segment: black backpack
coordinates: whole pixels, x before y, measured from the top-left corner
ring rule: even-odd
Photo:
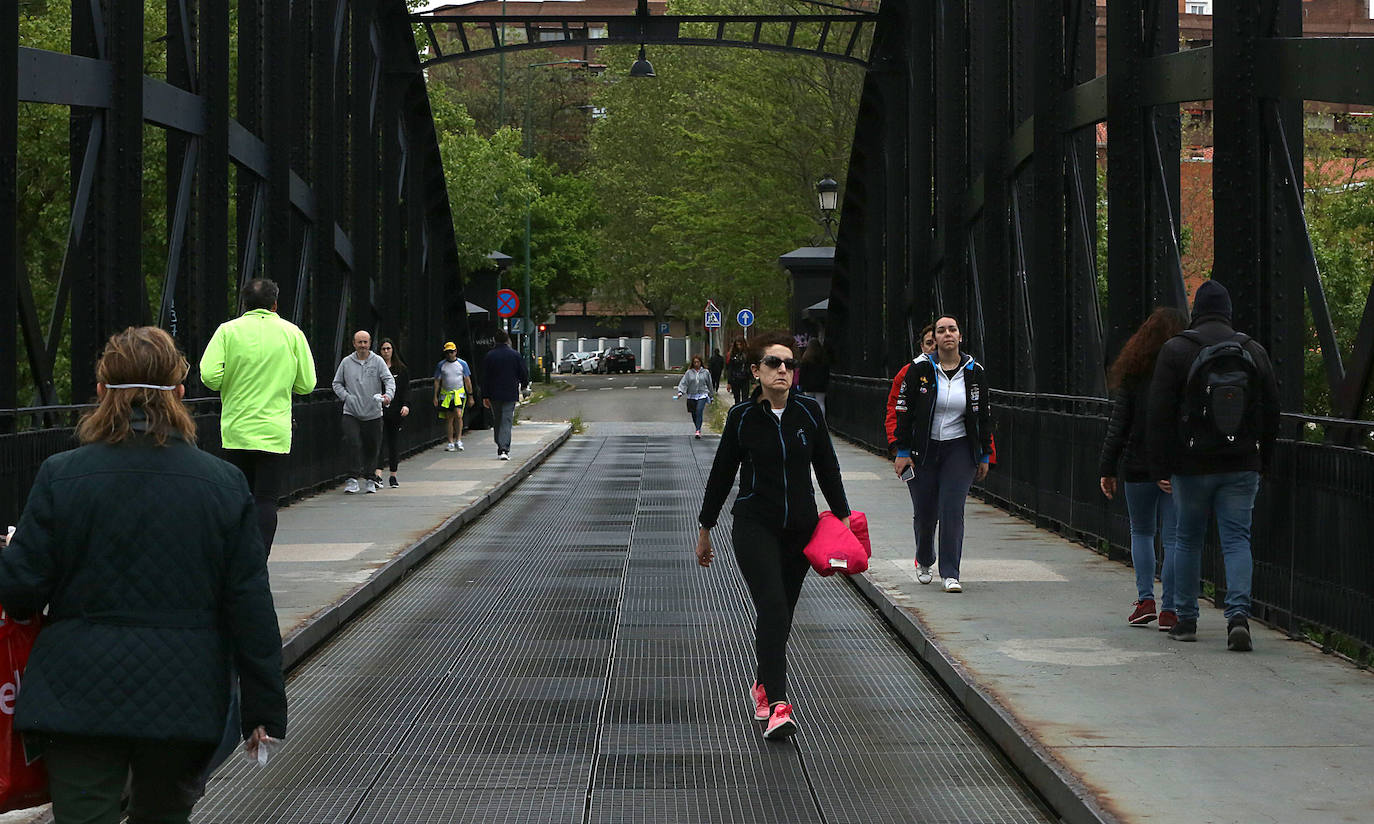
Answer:
[[[1235,455],[1255,452],[1258,448],[1257,405],[1260,393],[1260,374],[1254,359],[1244,346],[1251,338],[1239,332],[1226,340],[1208,345],[1196,330],[1188,330],[1179,334],[1200,346],[1189,369],[1183,392],[1179,428],[1183,446],[1189,453]]]

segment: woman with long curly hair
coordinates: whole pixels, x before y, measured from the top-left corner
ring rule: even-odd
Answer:
[[[1124,346],[1108,372],[1109,387],[1113,392],[1112,412],[1100,457],[1100,489],[1111,500],[1123,486],[1130,520],[1132,564],[1136,573],[1137,598],[1127,622],[1134,626],[1145,626],[1157,619],[1159,631],[1166,631],[1178,622],[1173,601],[1174,588],[1173,559],[1176,534],[1176,510],[1171,495],[1160,489],[1150,476],[1146,448],[1146,426],[1147,394],[1157,357],[1165,342],[1187,327],[1187,318],[1178,308],[1157,307]],[[1156,571],[1155,536],[1161,532],[1164,552],[1161,574],[1161,607],[1157,617],[1153,585]]]

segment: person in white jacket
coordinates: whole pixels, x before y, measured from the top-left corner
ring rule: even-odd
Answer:
[[[340,362],[331,384],[336,395],[344,403],[342,425],[345,442],[355,459],[353,476],[347,481],[344,492],[352,494],[361,490],[369,493],[376,492],[380,486],[372,481],[376,472],[383,422],[383,409],[395,395],[395,381],[384,360],[370,351],[371,338],[369,332],[360,330],[353,337],[354,352]]]
[[[700,439],[706,405],[714,399],[715,389],[710,373],[704,366],[703,359],[698,355],[693,355],[691,362],[691,366],[684,374],[677,387],[675,398],[686,398],[686,407],[693,420],[695,427],[695,438]]]

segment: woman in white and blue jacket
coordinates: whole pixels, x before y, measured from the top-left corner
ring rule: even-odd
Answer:
[[[960,568],[964,530],[964,503],[973,482],[985,479],[992,450],[992,427],[987,384],[982,366],[970,356],[960,352],[961,334],[956,319],[944,315],[935,322],[935,353],[921,355],[897,373],[889,397],[887,423],[890,448],[895,452],[894,470],[899,478],[912,469],[915,477],[908,476],[908,488],[913,504],[914,533],[919,537],[934,522],[939,521],[938,561],[945,592],[961,593]],[[931,583],[936,549],[932,543],[917,541],[918,582]]]

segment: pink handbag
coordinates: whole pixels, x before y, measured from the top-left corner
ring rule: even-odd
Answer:
[[[866,517],[861,512],[851,512],[849,529],[830,511],[821,512],[819,521],[804,551],[814,570],[822,576],[830,576],[837,572],[851,575],[866,572],[871,554]]]

